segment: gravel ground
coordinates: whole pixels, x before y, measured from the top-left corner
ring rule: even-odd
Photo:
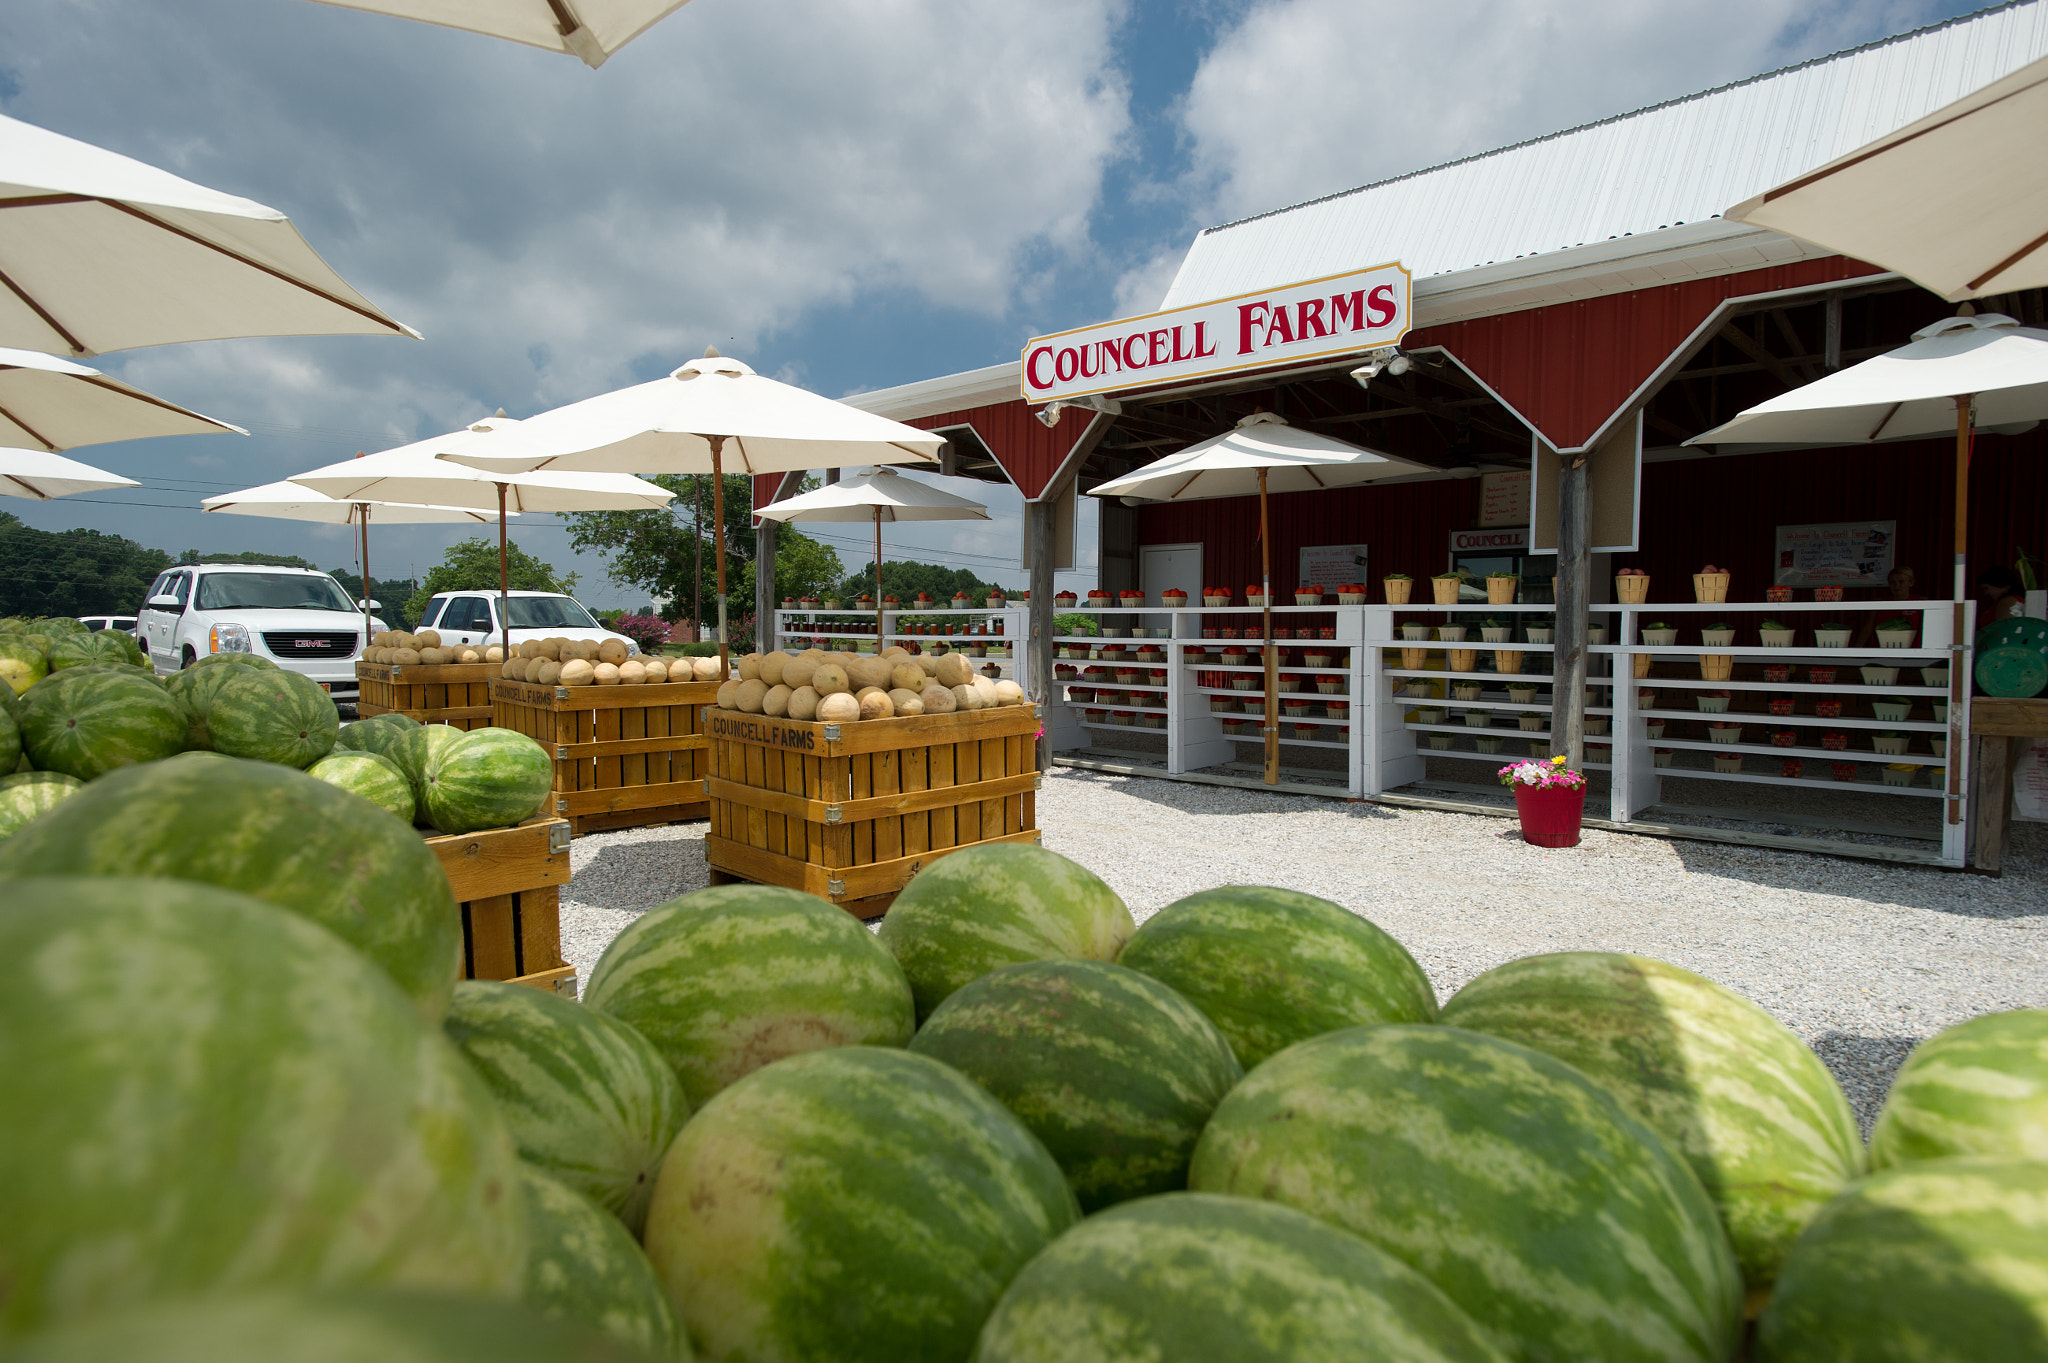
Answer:
[[[1522,843],[1512,821],[1059,769],[1049,778],[1037,808],[1046,846],[1091,868],[1125,897],[1139,921],[1186,894],[1225,883],[1270,883],[1324,896],[1370,918],[1406,944],[1446,998],[1471,977],[1517,956],[1567,949],[1622,950],[1669,960],[1729,986],[1765,1007],[1810,1043],[1840,1079],[1867,1128],[1899,1063],[1919,1039],[1971,1015],[2048,1004],[2048,825],[2016,825],[2003,879],[1731,845],[1675,841],[1589,830],[1578,849],[1539,849]],[[563,912],[564,952],[584,979],[611,938],[639,912],[706,884],[699,823],[590,836],[573,844],[574,875]]]

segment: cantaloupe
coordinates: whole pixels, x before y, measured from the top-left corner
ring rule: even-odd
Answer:
[[[918,692],[907,688],[898,688],[887,693],[898,717],[924,714],[924,707]]]
[[[587,660],[573,659],[561,665],[558,683],[564,686],[580,686],[594,684],[594,669]]]
[[[807,685],[793,690],[788,703],[788,717],[797,720],[809,721],[816,719],[821,698],[815,689]]]
[[[823,722],[842,723],[856,721],[862,716],[860,704],[851,693],[841,691],[822,698],[819,704],[817,719]]]

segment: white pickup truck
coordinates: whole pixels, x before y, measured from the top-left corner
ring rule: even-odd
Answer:
[[[531,639],[560,638],[597,641],[616,640],[625,645],[629,656],[641,652],[635,640],[608,630],[573,598],[563,594],[514,590],[507,595],[513,646]],[[496,591],[466,590],[436,594],[424,609],[417,630],[435,629],[445,644],[486,645],[499,643],[501,635]]]
[[[326,572],[285,567],[197,564],[170,569],[157,578],[137,616],[137,637],[160,676],[177,670],[210,653],[245,653],[265,657],[322,685],[340,701],[353,701],[359,692],[353,665],[364,644],[361,606]],[[375,631],[386,627],[372,617]]]

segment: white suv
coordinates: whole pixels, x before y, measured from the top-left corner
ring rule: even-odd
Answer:
[[[138,614],[137,637],[159,675],[171,673],[210,653],[247,653],[265,657],[316,682],[340,700],[354,701],[358,691],[353,665],[364,644],[361,608],[329,574],[287,567],[200,564],[176,567],[158,576]],[[373,618],[374,629],[385,627]]]
[[[598,641],[615,640],[625,645],[630,656],[641,652],[634,640],[606,629],[578,602],[568,595],[530,591],[513,591],[508,594],[511,642],[515,645],[532,639],[561,638]],[[499,643],[502,635],[497,613],[498,595],[495,591],[469,590],[435,594],[424,609],[417,630],[434,629],[445,645],[458,644],[482,646]]]

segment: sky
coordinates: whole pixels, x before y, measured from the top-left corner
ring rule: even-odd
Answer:
[[[593,72],[574,59],[451,30],[297,0],[11,0],[0,11],[0,112],[281,209],[351,285],[427,338],[268,338],[146,348],[91,361],[128,382],[251,431],[250,437],[186,437],[81,448],[72,455],[142,481],[140,488],[3,508],[48,530],[87,525],[169,550],[300,552],[325,567],[354,566],[352,531],[197,512],[197,500],[453,429],[501,407],[517,418],[664,373],[711,344],[774,376],[836,398],[1013,360],[1027,337],[1156,308],[1192,235],[1206,227],[1710,88],[1980,8],[1934,0],[1457,0],[1425,6],[1318,0],[693,0]],[[1012,489],[960,482],[952,489],[988,502],[995,522],[896,527],[885,549],[1018,585],[1019,500]],[[600,557],[573,555],[554,517],[524,517],[512,530],[521,546],[581,578],[577,594],[594,607],[637,605],[647,594],[607,581]],[[428,526],[373,531],[373,573],[423,572],[471,528]],[[1082,564],[1061,586],[1092,584],[1092,516],[1081,525]],[[823,532],[852,569],[871,557],[857,535]]]

